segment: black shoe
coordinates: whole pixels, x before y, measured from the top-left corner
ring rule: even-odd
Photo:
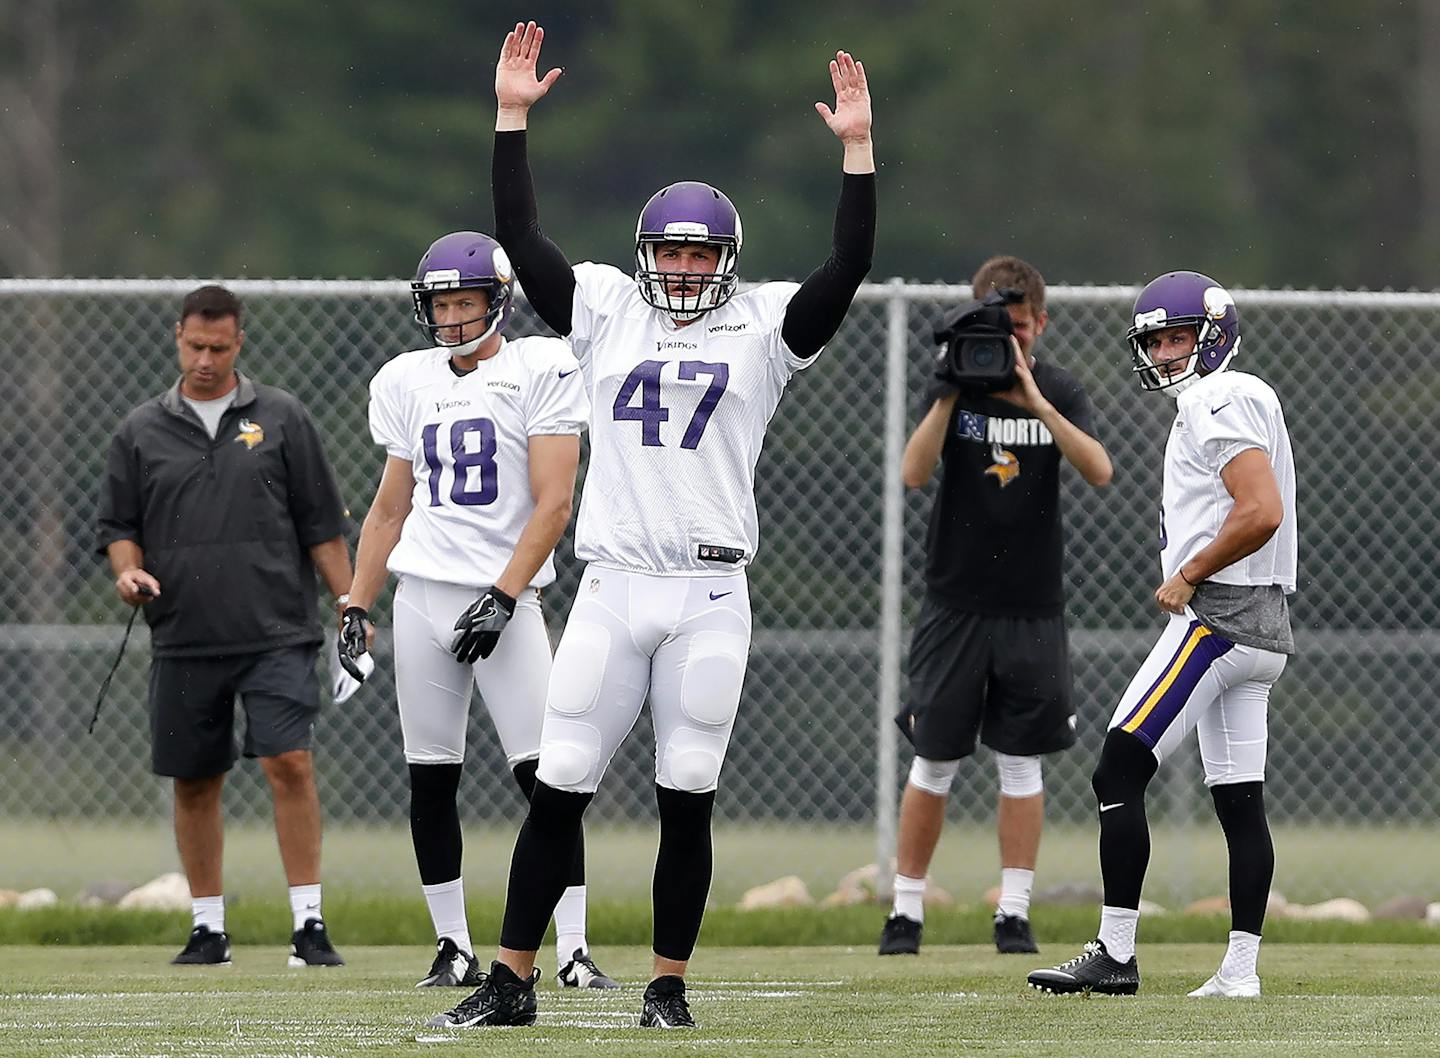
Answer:
[[[426,977],[414,987],[477,987],[481,982],[483,977],[477,956],[463,952],[451,938],[445,937],[437,941],[437,953]]]
[[[894,913],[886,921],[883,928],[878,950],[879,955],[918,955],[924,924],[899,913]]]
[[[691,1015],[685,996],[685,983],[682,977],[674,975],[665,975],[652,980],[645,990],[640,1021],[640,1027],[667,1029],[696,1028],[696,1024]]]
[[[464,1028],[474,1026],[525,1026],[535,1024],[537,1007],[534,985],[539,976],[538,968],[525,980],[520,979],[508,966],[494,960],[488,974],[481,971],[479,987],[452,1009],[427,1020],[425,1026],[435,1028]]]
[[[1127,962],[1121,963],[1110,956],[1103,943],[1097,939],[1086,944],[1080,955],[1056,967],[1032,971],[1028,976],[1030,987],[1055,994],[1094,993],[1106,995],[1133,995],[1137,993],[1140,981],[1136,957],[1132,956]]]
[[[345,963],[331,943],[323,921],[318,918],[307,919],[302,929],[297,930],[292,934],[291,951],[287,964],[292,967],[317,966],[341,966]]]
[[[1002,954],[1037,953],[1038,948],[1028,919],[1017,915],[997,915],[994,920],[993,936],[997,952]]]
[[[618,983],[599,970],[589,953],[582,949],[577,948],[573,953],[571,959],[556,973],[557,980],[563,988],[616,989],[620,987]]]
[[[193,929],[183,950],[170,961],[174,965],[228,965],[232,962],[228,933],[212,931],[209,927],[202,925]]]

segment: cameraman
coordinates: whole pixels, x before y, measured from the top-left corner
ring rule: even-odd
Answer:
[[[944,460],[927,539],[926,594],[914,632],[909,667],[909,702],[896,721],[917,750],[900,810],[894,907],[881,936],[879,954],[917,954],[921,940],[925,878],[943,823],[947,796],[961,759],[974,753],[977,736],[995,753],[1000,782],[998,824],[1002,883],[993,932],[998,952],[1036,952],[1028,908],[1043,821],[1042,755],[1068,748],[1075,740],[1063,598],[1059,473],[1061,455],[1093,486],[1105,486],[1113,476],[1110,459],[1094,434],[1092,407],[1085,390],[1071,374],[1030,354],[1047,323],[1044,280],[1032,266],[1014,256],[998,256],[984,263],[973,279],[973,296],[986,302],[948,318],[935,382],[928,393],[929,410],[906,445],[902,473],[906,487],[921,488]],[[960,330],[1002,336],[960,350]]]

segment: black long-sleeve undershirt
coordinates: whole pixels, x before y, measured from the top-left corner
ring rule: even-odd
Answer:
[[[528,162],[525,131],[496,132],[492,166],[492,189],[496,218],[496,237],[509,255],[529,301],[539,317],[560,336],[568,336],[572,329],[573,296],[576,284],[572,267],[565,255],[540,229],[533,183]]]
[[[790,350],[802,358],[814,356],[837,332],[861,283],[871,267],[874,244],[876,213],[875,175],[844,173],[832,238],[832,250],[827,260],[805,280],[787,305],[781,336]]]
[[[496,214],[496,235],[511,258],[532,307],[547,325],[563,337],[571,332],[575,280],[571,264],[560,249],[541,230],[527,154],[525,131],[496,132],[492,168],[492,190]],[[837,332],[859,286],[870,269],[874,244],[876,201],[874,173],[844,175],[828,259],[803,282],[787,306],[781,336],[790,350],[800,357],[814,356]]]

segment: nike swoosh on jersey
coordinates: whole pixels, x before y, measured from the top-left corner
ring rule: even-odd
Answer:
[[[1098,810],[1103,813],[1112,809],[1120,807],[1124,805],[1124,802],[1119,802],[1108,804],[1101,803]]]
[[[569,371],[562,371],[558,373],[559,379],[563,379],[576,372],[577,369],[572,369]]]
[[[1227,402],[1217,407],[1211,409],[1212,415],[1217,414],[1226,407],[1228,407],[1232,402]]]
[[[733,593],[733,591],[718,593],[719,594],[712,592],[708,594],[711,601],[716,601]]]

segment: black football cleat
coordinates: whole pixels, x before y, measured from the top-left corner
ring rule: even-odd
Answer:
[[[452,1009],[427,1019],[426,1026],[434,1028],[467,1028],[475,1026],[526,1026],[535,1024],[537,1007],[534,985],[540,976],[537,968],[523,981],[508,967],[498,961],[493,961],[489,973],[480,972],[480,986]]]
[[[1004,954],[1037,953],[1039,949],[1035,941],[1029,919],[1015,915],[997,915],[994,920],[993,936],[997,952]]]
[[[479,959],[474,955],[463,952],[451,938],[445,937],[437,941],[437,952],[426,977],[417,983],[415,987],[477,987],[481,982],[483,975],[479,968]]]
[[[619,984],[599,969],[588,952],[577,948],[573,953],[571,959],[556,973],[557,980],[562,988],[615,989],[620,988]]]
[[[204,925],[193,928],[184,949],[171,960],[172,965],[231,965],[231,956],[229,937],[227,933],[213,931]]]
[[[645,990],[640,1021],[640,1027],[667,1029],[697,1028],[696,1024],[691,1015],[685,995],[685,983],[682,977],[674,975],[665,975],[652,980]]]
[[[323,920],[312,918],[306,921],[302,929],[297,930],[292,934],[291,951],[287,964],[292,967],[321,966],[344,966],[344,961],[331,943]]]
[[[1086,943],[1081,954],[1057,967],[1033,970],[1028,976],[1028,982],[1033,988],[1054,994],[1070,994],[1133,995],[1137,993],[1140,981],[1136,956],[1123,963],[1111,957],[1099,939]]]
[[[918,955],[923,931],[923,923],[896,912],[888,918],[883,927],[878,949],[878,955]]]

